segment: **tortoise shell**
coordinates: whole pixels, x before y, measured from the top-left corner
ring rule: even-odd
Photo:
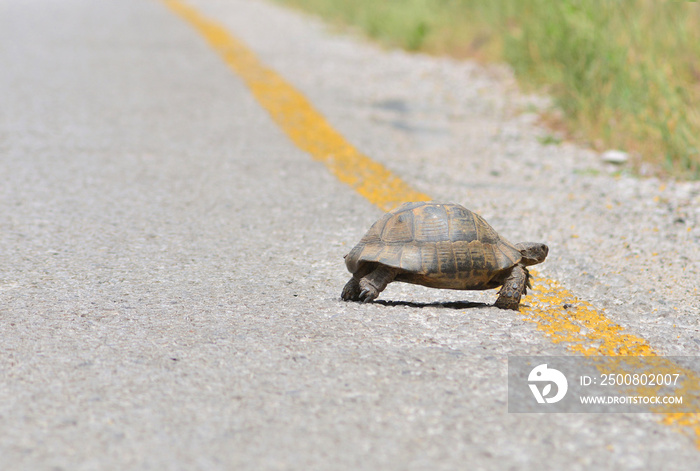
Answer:
[[[347,268],[353,274],[370,269],[367,264],[380,264],[399,269],[395,280],[437,288],[478,290],[495,288],[501,285],[511,269],[521,261],[521,252],[512,244],[499,236],[495,230],[480,216],[459,205],[418,202],[404,204],[385,215],[375,223],[345,258]]]

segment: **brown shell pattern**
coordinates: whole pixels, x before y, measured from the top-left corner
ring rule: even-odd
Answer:
[[[374,224],[346,258],[346,264],[350,273],[355,273],[364,262],[374,262],[402,269],[396,281],[404,281],[442,288],[469,289],[483,288],[497,273],[511,268],[521,260],[520,252],[509,242],[499,237],[495,230],[480,216],[459,205],[430,203],[407,203],[386,214]]]

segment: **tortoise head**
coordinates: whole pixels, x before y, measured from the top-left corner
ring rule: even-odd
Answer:
[[[515,247],[520,251],[522,258],[520,263],[527,266],[538,264],[543,262],[547,256],[548,252],[548,246],[542,243],[528,242],[515,244]]]

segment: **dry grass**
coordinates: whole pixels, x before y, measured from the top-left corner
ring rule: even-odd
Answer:
[[[571,138],[598,149],[615,148],[625,150],[651,165],[659,173],[681,178],[700,179],[700,5],[692,2],[640,0],[613,1],[472,0],[278,0],[320,15],[332,22],[359,27],[368,35],[388,45],[432,53],[474,58],[481,61],[506,61],[512,65],[522,85],[528,89],[544,90],[552,96],[558,111],[544,117],[551,122],[553,116],[562,116],[552,124],[565,129]]]

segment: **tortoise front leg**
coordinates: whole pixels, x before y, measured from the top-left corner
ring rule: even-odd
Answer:
[[[503,309],[519,310],[519,305],[522,295],[526,293],[526,288],[529,283],[529,273],[522,265],[517,265],[512,269],[511,273],[505,280],[502,287],[499,291],[499,295],[495,303],[496,307]]]

